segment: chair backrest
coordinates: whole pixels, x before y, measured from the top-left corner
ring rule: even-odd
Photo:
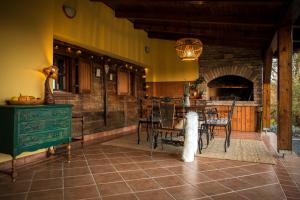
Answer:
[[[157,98],[152,98],[151,101],[151,113],[150,118],[152,126],[152,128],[154,124],[161,120],[160,105],[160,100]]]
[[[173,129],[174,127],[175,109],[175,104],[170,102],[166,103],[167,102],[161,102],[160,104],[161,122],[161,126],[162,128],[166,128]]]
[[[140,98],[138,99],[139,107],[139,117],[142,118],[146,118],[150,117],[150,108],[149,106],[151,105],[151,101],[148,99]]]
[[[232,104],[228,113],[228,122],[231,122],[233,113],[234,111],[236,100],[236,98],[234,98]]]

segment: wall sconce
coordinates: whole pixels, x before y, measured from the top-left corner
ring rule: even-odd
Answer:
[[[146,75],[144,75],[141,77],[145,79],[146,77]]]
[[[55,100],[52,92],[50,86],[50,81],[49,83],[50,78],[53,79],[57,79],[58,75],[58,68],[55,66],[50,66],[48,67],[43,69],[43,73],[47,76],[45,82],[45,91],[44,100],[45,104],[55,104]]]
[[[69,47],[66,49],[68,53],[71,53],[72,51],[71,47]]]
[[[108,74],[109,70],[109,65],[107,64],[104,65],[105,74]]]

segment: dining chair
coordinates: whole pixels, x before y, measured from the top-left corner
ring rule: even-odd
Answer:
[[[151,156],[153,152],[153,151],[157,146],[159,141],[161,144],[162,150],[164,144],[172,145],[177,146],[183,146],[184,141],[183,137],[183,133],[184,129],[179,129],[175,128],[175,105],[173,102],[169,102],[159,101],[154,100],[152,104],[152,109],[159,109],[159,113],[160,121],[160,126],[155,126],[155,123],[152,122],[151,131]],[[154,120],[155,116],[153,116]],[[151,112],[154,113],[156,112]]]
[[[201,154],[203,147],[203,138],[202,140],[203,134],[206,134],[207,146],[209,145],[209,132],[208,127],[209,129],[209,123],[208,125],[206,115],[205,108],[206,107],[202,107],[197,110],[198,118],[198,149],[200,154]]]
[[[149,140],[149,131],[150,115],[148,107],[148,101],[145,99],[139,99],[140,115],[138,121],[137,138],[137,144],[141,143],[140,142],[140,134],[142,125],[146,124],[147,141]]]
[[[223,127],[225,130],[225,136],[224,149],[226,153],[227,149],[230,145],[231,128],[232,124],[232,117],[235,106],[236,100],[236,98],[234,98],[230,107],[227,118],[221,118],[219,117],[215,118],[211,118],[207,119],[207,122],[210,127],[212,127],[212,129],[213,131],[215,127]]]

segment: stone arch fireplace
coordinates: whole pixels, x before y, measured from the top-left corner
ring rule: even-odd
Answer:
[[[235,95],[241,96],[240,100],[247,101],[251,101],[260,102],[260,93],[261,89],[260,82],[261,78],[259,73],[251,67],[245,66],[225,66],[221,67],[215,67],[205,71],[202,75],[205,80],[207,88],[205,95],[206,99],[217,100],[226,100],[226,95],[229,99],[230,94]],[[225,95],[220,98],[211,98],[213,92],[219,92],[219,95]],[[219,88],[214,91],[210,88]],[[220,85],[222,82],[223,86]]]
[[[240,76],[232,75],[226,75],[214,79],[207,83],[208,90],[207,93],[209,97],[210,100],[230,100],[234,98],[232,97],[236,97],[238,101],[252,101],[254,100],[253,93],[253,82],[247,79]]]

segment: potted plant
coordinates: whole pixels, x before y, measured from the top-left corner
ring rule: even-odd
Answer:
[[[204,92],[202,88],[201,89],[201,84],[205,81],[203,77],[201,76],[193,82],[190,86],[190,89],[195,91],[193,92],[198,94],[194,95],[195,96],[199,96],[197,97],[201,99]]]

